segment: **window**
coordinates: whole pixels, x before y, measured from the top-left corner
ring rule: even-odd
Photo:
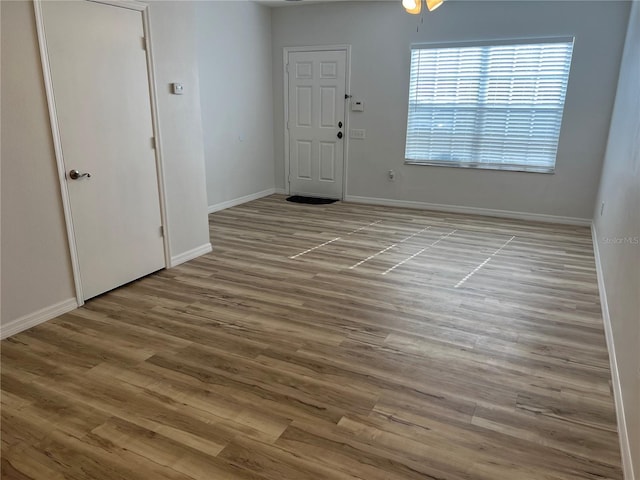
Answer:
[[[488,43],[413,46],[411,56],[409,108],[405,158],[407,163],[544,172],[554,172],[557,150],[573,47],[573,38]]]

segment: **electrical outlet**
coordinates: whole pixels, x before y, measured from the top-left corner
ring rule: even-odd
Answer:
[[[393,170],[389,170],[388,173],[388,177],[389,181],[394,181],[395,179],[395,171]]]
[[[365,139],[366,137],[366,131],[363,129],[351,129],[350,132],[350,138],[355,139]]]

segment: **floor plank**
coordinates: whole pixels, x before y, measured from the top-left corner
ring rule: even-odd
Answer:
[[[424,479],[533,480],[622,479],[615,415],[590,233],[586,228],[453,214],[340,203],[324,206],[292,204],[276,195],[209,215],[213,252],[174,269],[162,271],[86,302],[86,306],[1,342],[2,377],[2,479],[12,479],[311,479]]]

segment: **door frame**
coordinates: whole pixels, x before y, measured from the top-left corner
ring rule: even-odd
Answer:
[[[76,296],[78,306],[84,305],[84,300],[74,227],[71,212],[70,200],[60,133],[53,89],[53,83],[48,56],[47,43],[42,7],[42,2],[48,0],[34,0],[35,19],[50,123],[52,134],[63,209]],[[146,51],[146,63],[150,96],[150,104],[153,132],[155,140],[155,154],[160,211],[163,231],[165,269],[170,266],[169,236],[166,195],[166,187],[163,163],[161,134],[159,124],[155,68],[152,49],[151,32],[149,16],[149,5],[143,2],[132,0],[84,0],[92,2],[141,12],[143,24],[144,44]]]
[[[345,94],[350,96],[351,74],[351,45],[347,44],[340,45],[303,46],[295,47],[283,47],[283,54],[284,101],[284,176],[285,194],[290,195],[290,184],[289,180],[290,172],[290,165],[289,130],[287,126],[289,119],[289,81],[287,69],[289,53],[299,52],[342,51],[346,52],[345,85]],[[347,183],[349,140],[349,133],[350,103],[345,98],[345,117],[344,122],[345,126],[344,130],[345,132],[343,146],[343,171],[342,194],[341,200],[347,197]]]

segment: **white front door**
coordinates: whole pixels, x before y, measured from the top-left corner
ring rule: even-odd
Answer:
[[[144,36],[142,12],[135,10],[85,1],[45,1],[41,4],[57,120],[68,188],[83,299],[87,299],[165,267],[156,159],[152,141],[153,133],[147,60],[142,41]],[[72,170],[88,175],[73,179],[77,175]]]
[[[343,193],[345,124],[346,51],[306,51],[304,52],[290,52],[288,56],[288,120],[289,142],[289,173],[290,193],[311,196],[342,199]]]

